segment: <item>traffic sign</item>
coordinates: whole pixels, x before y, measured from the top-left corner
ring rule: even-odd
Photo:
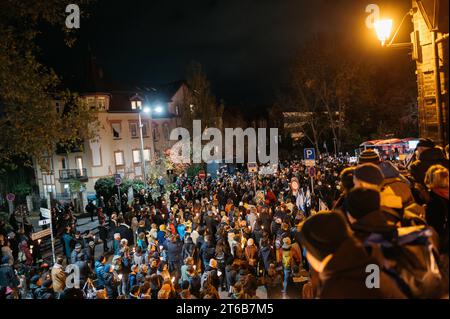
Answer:
[[[315,176],[316,172],[316,170],[314,166],[311,166],[310,168],[309,166],[308,173],[310,177]]]
[[[249,162],[248,164],[247,162],[248,172],[250,173],[254,173],[258,172],[258,167],[257,163],[253,162]]]
[[[51,213],[49,209],[44,208],[40,208],[40,210],[42,217],[47,218],[45,219],[50,219],[51,217]]]
[[[315,155],[315,149],[313,148],[305,148],[304,151],[304,159],[307,160],[315,160],[316,156]]]
[[[38,222],[40,227],[41,226],[47,225],[51,223],[51,219],[43,219],[45,220],[41,220]]]
[[[15,199],[15,195],[12,193],[10,193],[6,195],[7,202],[8,201],[13,202]]]
[[[116,177],[115,180],[115,184],[116,186],[120,186],[122,183],[122,178],[120,177]]]
[[[31,238],[33,242],[34,241],[47,236],[51,235],[51,228],[47,228],[47,229],[31,234]]]
[[[198,174],[199,178],[203,179],[207,176],[206,175],[204,170],[200,170]]]

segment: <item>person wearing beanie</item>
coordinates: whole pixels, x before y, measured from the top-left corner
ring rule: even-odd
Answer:
[[[366,164],[359,165],[354,169],[353,176],[353,182],[355,187],[363,187],[375,189],[380,191],[384,178],[383,174],[380,168],[376,165],[372,163],[364,163]]]
[[[351,228],[355,237],[364,242],[366,238],[373,234],[381,234],[386,239],[390,241],[396,236],[397,232],[396,227],[388,224],[388,222],[385,216],[380,210],[380,193],[375,190],[360,188],[354,188],[348,195],[348,210],[347,214],[350,225]]]
[[[377,264],[373,258],[369,257],[363,246],[352,234],[344,218],[338,212],[329,212],[325,213],[318,213],[306,219],[300,230],[301,244],[305,247],[307,260],[314,271],[318,273],[318,281],[316,289],[318,298],[325,299],[360,299],[405,298],[393,280],[380,271],[380,289],[372,289],[366,286],[367,273],[365,268],[371,264]]]
[[[358,164],[371,163],[378,165],[381,161],[379,155],[375,150],[371,149],[370,149],[363,150],[358,159]]]

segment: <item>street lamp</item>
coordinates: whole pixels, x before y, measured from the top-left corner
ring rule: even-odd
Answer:
[[[384,47],[386,42],[389,38],[391,33],[393,21],[392,19],[386,19],[382,20],[379,20],[374,23],[374,27],[378,38]]]
[[[143,129],[142,131],[143,126],[141,118],[141,113],[143,113],[151,115],[151,111],[150,107],[146,106],[144,106],[141,110],[140,108],[138,113],[139,123],[140,136],[141,150],[141,159],[142,163],[143,175],[144,183],[147,189],[146,165],[145,163],[144,152]],[[151,117],[150,120],[151,122]]]

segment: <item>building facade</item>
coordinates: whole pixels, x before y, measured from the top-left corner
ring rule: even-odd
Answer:
[[[89,197],[95,197],[94,185],[98,179],[119,174],[123,177],[131,179],[143,179],[143,159],[146,164],[147,172],[151,163],[151,158],[156,159],[161,157],[176,141],[171,141],[169,137],[172,129],[181,126],[181,118],[188,92],[188,88],[184,82],[180,81],[164,85],[136,88],[132,90],[117,90],[90,92],[82,95],[88,105],[96,109],[99,124],[98,131],[98,137],[90,141],[83,141],[80,146],[76,147],[69,153],[57,150],[54,155],[48,156],[49,171],[44,171],[35,163],[35,174],[41,198],[55,198],[61,200],[67,200],[75,198],[85,203]],[[79,194],[70,194],[70,183],[73,179],[79,181],[85,185],[85,189]],[[139,112],[141,116],[144,151],[142,156],[139,123]],[[144,105],[152,110],[150,114],[142,112]],[[56,100],[55,107],[61,107]]]

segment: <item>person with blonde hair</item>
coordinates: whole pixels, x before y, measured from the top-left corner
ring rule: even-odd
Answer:
[[[426,205],[426,220],[428,224],[435,229],[439,236],[439,249],[441,253],[448,254],[449,242],[448,211],[449,205],[449,170],[441,165],[433,165],[427,170],[424,181],[429,193],[429,200]]]

